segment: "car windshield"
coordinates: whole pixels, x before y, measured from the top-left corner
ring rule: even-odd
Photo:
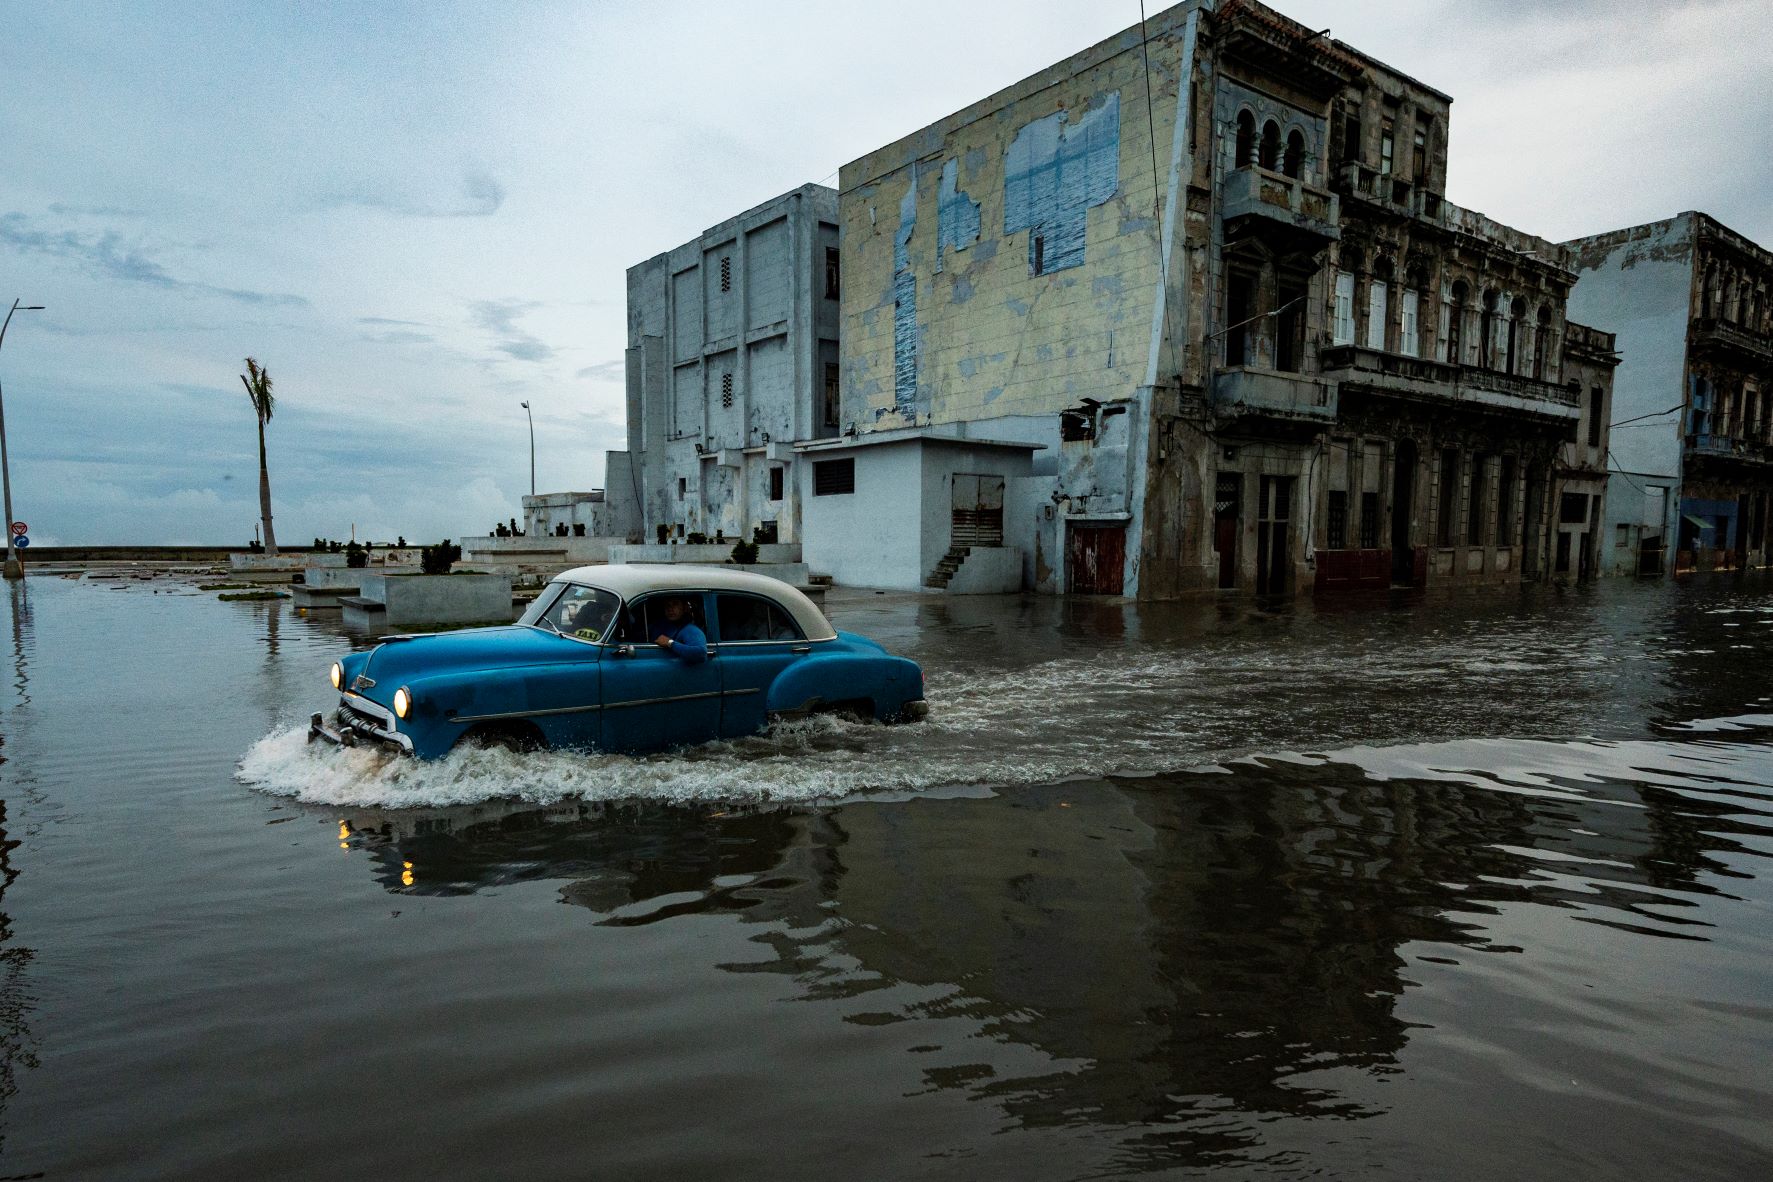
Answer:
[[[616,595],[605,590],[574,584],[566,584],[559,594],[550,599],[541,596],[519,622],[558,632],[568,637],[595,642],[604,640],[620,601]]]

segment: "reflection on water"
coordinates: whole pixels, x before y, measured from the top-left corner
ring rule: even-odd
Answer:
[[[931,1090],[955,1090],[998,1105],[1010,1128],[1092,1128],[1117,1132],[1114,1172],[1259,1160],[1268,1122],[1382,1115],[1383,1098],[1349,1082],[1396,1075],[1414,1024],[1397,1011],[1417,969],[1524,951],[1490,928],[1501,908],[1531,907],[1647,937],[1704,942],[1722,918],[1701,914],[1712,900],[1741,901],[1723,883],[1750,877],[1729,863],[1768,850],[1773,755],[1761,745],[1694,740],[1683,744],[1510,744],[1482,752],[1451,743],[1416,751],[1358,753],[1353,759],[1244,761],[1212,773],[1031,788],[997,800],[931,799],[904,806],[860,802],[820,811],[625,803],[358,813],[340,830],[371,853],[376,881],[401,896],[458,895],[535,879],[556,880],[562,901],[594,911],[601,925],[629,928],[721,913],[753,926],[766,957],[727,968],[784,975],[804,1000],[843,1004],[881,995],[843,1020],[871,1027],[930,1025],[929,1034],[908,1035]],[[1037,1051],[1044,1071],[994,1049],[1007,1043]],[[1418,763],[1434,780],[1396,775]]]
[[[30,949],[19,946],[14,937],[11,920],[5,909],[7,891],[20,873],[12,860],[20,842],[8,836],[6,801],[0,798],[0,1118],[17,1091],[18,1069],[36,1066],[26,1019],[31,1007],[31,996],[27,987],[26,971],[33,955]],[[4,1150],[5,1138],[0,1133],[0,1150]]]

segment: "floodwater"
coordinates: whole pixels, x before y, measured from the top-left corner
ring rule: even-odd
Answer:
[[[476,751],[429,766],[304,745],[301,720],[330,703],[325,668],[350,643],[335,623],[170,582],[36,579],[10,597],[0,648],[0,1178],[1109,1178],[1194,1176],[1397,1179],[1761,1178],[1773,1171],[1773,579],[1753,576],[1289,609],[834,594],[833,619],[925,664],[930,721],[896,729],[815,719],[764,737],[643,759]]]

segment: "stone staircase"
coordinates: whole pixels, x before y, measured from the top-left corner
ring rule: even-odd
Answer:
[[[953,546],[938,563],[936,567],[924,581],[924,586],[936,589],[946,589],[956,572],[965,561],[971,550],[971,546]]]

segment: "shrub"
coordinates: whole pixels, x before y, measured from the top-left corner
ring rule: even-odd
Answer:
[[[709,540],[706,534],[698,531],[689,533],[686,539],[686,543],[691,545],[706,544]]]
[[[449,539],[445,539],[436,545],[423,547],[421,553],[421,572],[430,575],[450,574],[453,563],[461,558],[462,553],[461,546],[452,544]]]
[[[366,568],[369,562],[369,552],[353,540],[345,548],[346,562],[347,568]]]
[[[732,550],[732,561],[738,564],[745,565],[757,562],[759,551],[758,543],[742,541],[735,544]]]

